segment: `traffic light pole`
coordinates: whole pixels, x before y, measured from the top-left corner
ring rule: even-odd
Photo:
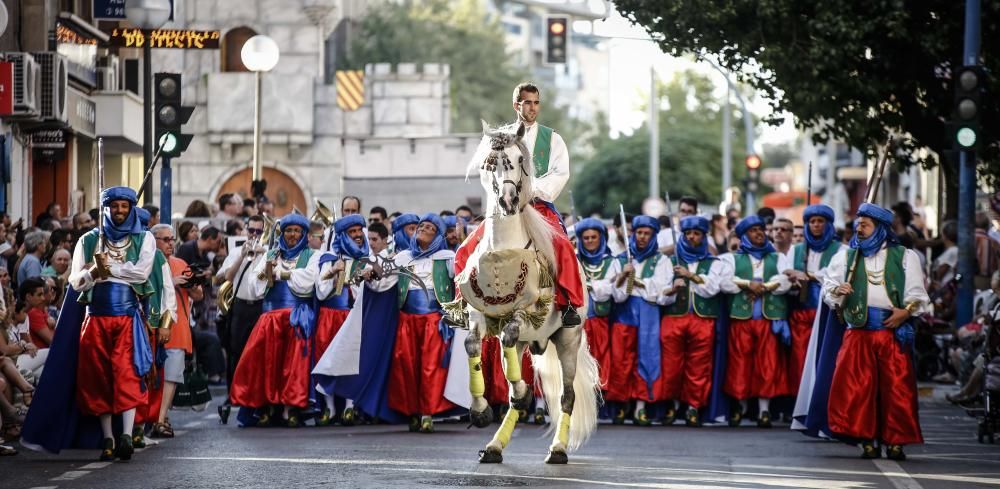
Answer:
[[[961,150],[959,157],[959,167],[958,250],[958,271],[961,277],[958,287],[956,307],[956,327],[969,323],[973,317],[975,261],[976,252],[974,219],[977,190],[976,179],[976,158],[973,150]],[[980,45],[981,40],[980,31],[980,0],[965,0],[965,26],[963,64],[967,66],[979,65]]]
[[[144,173],[153,165],[153,140],[152,99],[152,87],[151,46],[150,39],[146,38],[143,47],[143,126],[144,130],[143,145],[143,163]],[[152,202],[152,185],[151,181],[147,181],[143,188],[143,200],[142,204],[148,204]]]
[[[171,224],[172,203],[172,175],[171,162],[172,158],[164,155],[161,167],[161,191],[160,214],[160,222],[164,224]]]

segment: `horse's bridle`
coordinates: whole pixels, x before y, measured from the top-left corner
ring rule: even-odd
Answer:
[[[499,204],[502,197],[500,185],[510,184],[515,187],[516,193],[512,203],[514,209],[518,209],[520,196],[524,180],[520,179],[517,183],[510,179],[504,179],[499,184],[495,170],[491,174],[491,183],[492,189],[497,198]],[[522,154],[519,158],[519,164],[518,166],[523,177],[528,177],[528,174],[524,168],[523,163],[524,156]]]

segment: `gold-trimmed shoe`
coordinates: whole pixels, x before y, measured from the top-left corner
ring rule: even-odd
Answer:
[[[872,442],[862,442],[862,450],[861,459],[877,459],[881,457],[881,450]]]
[[[758,415],[757,424],[758,428],[772,428],[772,422],[770,412],[765,410]]]
[[[729,427],[737,427],[741,424],[743,417],[743,413],[741,407],[737,406],[737,407],[731,410],[728,422]]]
[[[617,425],[623,425],[625,421],[625,411],[623,408],[619,408],[615,415],[612,419],[612,424]]]
[[[543,425],[546,423],[545,416],[545,411],[540,408],[536,408],[535,412],[533,416],[533,420],[534,424],[539,425]]]
[[[140,425],[136,425],[133,429],[132,434],[132,442],[134,448],[146,448],[145,439],[144,428]]]
[[[638,426],[650,426],[651,422],[648,417],[644,408],[636,411],[635,415],[633,419],[634,423]]]
[[[896,461],[906,461],[906,456],[903,450],[903,445],[888,445],[886,448],[886,458]]]
[[[420,424],[419,432],[424,433],[434,433],[434,426],[433,421],[431,417],[427,416],[422,418]]]
[[[114,456],[122,461],[126,461],[130,460],[134,452],[131,435],[126,433],[123,433],[119,436],[117,445],[114,451]]]
[[[673,408],[668,408],[664,415],[662,419],[662,425],[667,426],[672,425],[676,419],[676,410]]]
[[[103,438],[103,447],[99,459],[101,461],[113,461],[115,457],[114,443],[114,439],[110,438]]]
[[[686,413],[685,417],[686,425],[689,427],[701,427],[702,425],[698,409],[693,407],[689,407]]]
[[[344,426],[352,426],[356,424],[357,420],[357,413],[353,407],[349,408],[346,408],[341,417],[341,424]]]
[[[331,424],[332,417],[329,409],[323,409],[319,417],[315,421],[315,426],[320,427],[327,426]]]
[[[418,432],[420,429],[420,418],[417,416],[411,416],[409,420],[408,427],[409,432]]]

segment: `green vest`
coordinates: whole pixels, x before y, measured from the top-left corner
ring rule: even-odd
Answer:
[[[806,270],[805,252],[807,244],[805,243],[801,243],[794,246],[794,253],[793,258],[794,268],[799,271],[805,272]],[[839,241],[834,240],[829,243],[827,247],[823,252],[820,259],[820,269],[826,268],[834,255],[839,251],[840,245]]]
[[[455,285],[448,268],[448,261],[444,259],[433,261],[432,275],[435,298],[439,304],[445,304],[454,300],[455,290]],[[398,308],[402,309],[403,305],[405,304],[411,280],[409,276],[400,274],[398,281]]]
[[[588,270],[588,266],[584,265],[584,269],[586,276],[588,282],[592,280],[601,280],[605,278],[612,262],[614,258],[610,256],[604,258],[599,268],[592,272]],[[607,317],[610,313],[613,301],[609,299],[610,300],[599,302],[591,300],[596,316],[601,317]],[[578,258],[582,264],[583,263],[582,259]]]
[[[164,286],[164,281],[162,269],[163,265],[168,263],[166,256],[157,248],[154,258],[153,267],[149,277],[149,282],[154,292],[149,296],[148,301],[149,310],[148,313],[148,323],[151,328],[158,328],[161,324],[161,308]]]
[[[546,126],[536,123],[538,129],[538,133],[532,153],[533,157],[533,162],[535,170],[535,178],[540,177],[548,172],[549,160],[551,153],[551,142],[553,130]]]
[[[296,269],[301,269],[306,267],[314,251],[312,248],[306,248],[299,253],[296,262]],[[280,249],[275,248],[268,251],[265,258],[270,261],[275,259]],[[270,286],[265,291],[265,296],[270,289]]]
[[[846,297],[842,309],[844,318],[850,325],[865,325],[867,320],[868,297],[867,293],[868,283],[865,261],[862,257],[858,262],[853,280],[850,284],[855,292]],[[884,278],[887,294],[894,307],[899,308],[904,307],[905,276],[903,268],[904,247],[896,245],[888,247],[884,273]],[[847,250],[847,257],[848,270],[858,250],[852,248]]]
[[[641,272],[640,270],[638,279],[644,279],[651,278],[654,274],[658,262],[663,255],[659,253],[655,253],[655,254],[643,262]],[[628,259],[624,253],[618,257],[620,265],[624,267]],[[655,242],[650,244],[655,246]],[[653,302],[654,306],[655,302]]]
[[[687,286],[684,293],[680,293],[676,295],[676,302],[666,307],[666,315],[671,316],[683,316],[690,310],[689,301],[691,296],[694,296],[694,311],[697,316],[707,318],[714,318],[719,316],[721,309],[721,302],[719,294],[709,298],[705,298],[695,293],[691,286],[690,280],[685,278],[684,280]],[[697,266],[697,275],[708,275],[710,271],[713,260],[700,260]],[[671,257],[671,261],[675,266],[678,260],[674,257]],[[687,263],[681,260],[681,266],[687,267]]]
[[[781,295],[775,295],[771,293],[765,293],[763,297],[763,316],[770,320],[780,320],[787,319],[787,309],[786,298]],[[753,303],[750,299],[748,291],[744,290],[732,297],[730,317],[734,319],[750,319],[753,314]],[[734,253],[736,279],[753,280],[752,262],[750,256],[745,253]],[[774,252],[765,256],[763,261],[764,265],[763,277],[765,281],[770,277],[777,275],[777,267],[778,253]]]
[[[136,263],[139,258],[146,232],[129,234],[130,242],[126,249],[125,256],[125,260],[129,262]],[[95,252],[97,248],[98,234],[98,230],[95,229],[83,235],[83,251],[86,258],[86,263],[91,263]],[[145,282],[137,284],[130,284],[131,287],[140,298],[144,298],[152,295],[155,291],[148,278]],[[77,302],[84,303],[89,303],[92,295],[92,289],[80,294]],[[154,258],[154,271],[155,269],[155,256]]]

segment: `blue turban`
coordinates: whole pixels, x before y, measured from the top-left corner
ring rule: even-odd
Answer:
[[[396,253],[410,248],[410,237],[404,232],[404,228],[408,225],[413,224],[419,224],[420,218],[415,214],[408,213],[399,215],[392,223],[394,244]]]
[[[638,215],[633,218],[632,223],[633,233],[629,240],[629,249],[633,259],[641,262],[650,257],[658,251],[657,245],[655,237],[660,228],[658,220],[650,216],[644,215]],[[646,227],[652,229],[654,235],[647,244],[645,249],[639,250],[636,243],[635,236],[635,231],[641,227]]]
[[[601,263],[610,253],[610,251],[607,246],[607,230],[605,225],[599,219],[593,218],[585,218],[575,224],[575,232],[577,239],[577,246],[578,254],[581,260],[588,265],[595,266]],[[587,230],[595,230],[599,233],[600,243],[597,249],[592,252],[585,249],[583,245],[583,232]]]
[[[280,230],[282,234],[289,226],[299,226],[302,230],[302,237],[293,247],[289,247],[284,240],[283,234],[279,237],[278,242],[284,258],[289,259],[297,257],[308,245],[308,240],[306,234],[309,230],[310,224],[306,217],[296,213],[292,213],[285,216],[280,219]]]
[[[826,205],[818,204],[808,206],[803,213],[805,242],[811,251],[819,253],[824,251],[835,237],[834,221],[835,217],[833,208]],[[823,217],[826,221],[823,233],[820,237],[814,237],[809,229],[809,220],[813,217]]]
[[[367,236],[363,236],[363,244],[359,247],[355,241],[348,236],[347,231],[352,228],[357,226],[364,227],[366,221],[358,214],[354,214],[345,216],[335,222],[334,227],[335,238],[334,239],[332,250],[337,256],[345,255],[354,259],[358,259],[369,256],[370,249]]]
[[[741,220],[737,225],[735,229],[737,234],[740,238],[740,246],[739,250],[750,255],[759,260],[763,258],[767,254],[775,252],[775,249],[765,234],[765,244],[759,247],[753,245],[746,233],[753,227],[759,227],[766,229],[765,222],[759,216],[751,215]]]
[[[677,253],[681,260],[686,263],[694,263],[706,259],[712,259],[708,249],[708,239],[707,235],[709,228],[709,220],[700,216],[690,216],[682,219],[680,225],[682,233],[691,230],[699,230],[705,235],[699,247],[695,247],[690,244],[685,236],[681,236],[677,243]]]
[[[857,231],[857,227],[860,222],[859,220],[855,220],[855,232],[850,242],[849,246],[860,251],[864,257],[869,257],[877,253],[882,247],[885,242],[891,245],[898,244],[898,238],[892,229],[894,215],[891,211],[870,203],[865,203],[860,206],[858,213],[858,217],[867,217],[875,221],[875,229],[873,233],[869,238],[859,241]]]
[[[445,228],[444,223],[440,217],[434,213],[427,213],[421,217],[418,224],[425,222],[431,222],[436,228],[436,236],[427,248],[422,250],[417,243],[417,233],[414,234],[410,242],[410,248],[414,260],[427,257],[441,250],[447,249],[447,242],[445,238]]]
[[[149,212],[145,209],[141,207],[138,207],[135,209],[136,215],[143,230],[148,230],[148,226],[151,216]]]
[[[110,187],[103,191],[101,197],[101,205],[105,208],[102,212],[104,231],[110,241],[115,242],[123,240],[131,234],[140,233],[144,232],[144,227],[139,219],[136,206],[137,200],[136,192],[132,189],[128,187]],[[117,200],[124,200],[130,202],[130,210],[122,224],[116,225],[111,217],[110,207],[110,203]]]

